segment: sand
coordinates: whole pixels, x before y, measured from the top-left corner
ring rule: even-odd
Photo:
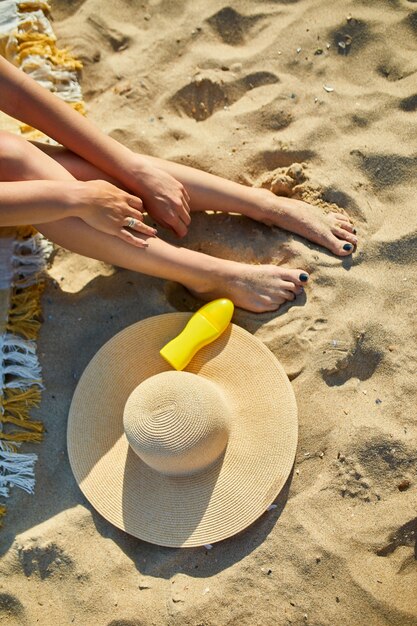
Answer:
[[[73,478],[66,452],[66,421],[71,398],[80,375],[98,348],[119,330],[151,315],[178,310],[194,310],[199,304],[183,288],[56,250],[49,271],[39,349],[46,389],[35,417],[44,419],[48,433],[40,446],[35,496],[14,492],[0,537],[0,618],[7,625],[158,626],[255,626],[291,624],[317,626],[409,626],[417,624],[416,337],[414,320],[417,259],[415,198],[417,89],[417,4],[412,0],[270,0],[225,2],[221,0],[73,1],[56,0],[53,4],[54,28],[62,45],[70,45],[85,65],[82,82],[89,117],[108,133],[133,149],[198,167],[248,184],[271,186],[282,193],[304,195],[324,205],[339,204],[355,221],[360,241],[357,252],[343,260],[298,237],[235,216],[195,215],[185,245],[220,256],[254,262],[274,262],[308,269],[312,276],[304,299],[273,314],[256,315],[238,310],[233,320],[260,338],[281,361],[294,386],[299,409],[299,444],[293,473],[273,509],[240,535],[205,549],[163,549],[133,538],[112,527],[86,502]]]

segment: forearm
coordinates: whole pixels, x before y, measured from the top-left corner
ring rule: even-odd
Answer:
[[[69,105],[50,93],[21,71],[0,58],[0,90],[2,94],[0,105],[4,112],[40,130],[111,176],[129,186],[126,170],[126,165],[132,155],[130,150],[102,132],[90,121],[72,109]],[[145,169],[146,163],[144,158],[143,163]]]
[[[15,226],[27,224],[45,223],[59,220],[67,217],[76,215],[76,208],[72,201],[71,187],[82,184],[77,181],[64,181],[30,180],[32,181],[0,182],[0,226]]]

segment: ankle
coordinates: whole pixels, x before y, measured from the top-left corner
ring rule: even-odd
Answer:
[[[229,283],[234,281],[239,274],[239,270],[242,268],[242,264],[234,261],[203,255],[205,257],[199,265],[198,270],[190,279],[185,286],[197,295],[209,294],[217,291]]]
[[[280,198],[267,189],[263,188],[251,188],[251,202],[248,206],[247,210],[242,211],[243,214],[255,220],[265,222],[271,211],[274,211],[275,218],[280,211]]]

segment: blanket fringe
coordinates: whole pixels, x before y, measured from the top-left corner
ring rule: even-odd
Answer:
[[[36,354],[35,341],[42,321],[40,301],[44,285],[41,276],[47,258],[52,251],[52,245],[40,236],[30,227],[19,227],[17,239],[14,243],[11,264],[3,278],[7,289],[10,283],[9,312],[7,326],[0,338],[0,378],[2,385],[0,392],[0,496],[8,496],[11,487],[16,486],[32,493],[34,488],[34,466],[37,458],[35,454],[20,454],[19,449],[23,442],[36,442],[41,440],[44,428],[40,421],[30,420],[30,409],[39,406],[42,386],[40,366]],[[82,65],[68,50],[59,50],[49,17],[50,5],[46,0],[0,0],[0,53],[40,84],[54,93],[80,113],[86,114],[78,75]],[[51,139],[22,123],[20,131],[28,139],[39,138],[52,143]],[[0,523],[7,509],[0,503]],[[8,249],[5,259],[9,262],[10,256]]]
[[[31,228],[18,228],[18,238],[14,243],[11,265],[12,269],[8,320],[5,332],[0,337],[0,377],[2,384],[0,399],[0,497],[8,497],[12,487],[18,487],[32,494],[35,482],[34,471],[37,454],[20,454],[19,449],[22,443],[31,442],[41,442],[44,430],[42,422],[30,418],[31,409],[39,406],[42,388],[41,370],[37,355],[35,342],[41,322],[41,312],[40,301],[44,286],[40,273],[44,269],[47,255],[53,247]],[[0,523],[6,511],[6,506],[0,504]]]
[[[50,9],[49,3],[41,0],[27,0],[20,2],[13,2],[11,6],[5,7],[3,19],[10,29],[6,31],[7,41],[4,47],[4,53],[7,59],[32,77],[40,84],[54,93],[83,115],[86,113],[79,80],[79,73],[82,68],[82,63],[67,49],[57,47],[57,39],[48,17]],[[46,138],[41,132],[26,124],[20,124],[20,131],[26,138],[31,139]],[[0,36],[2,19],[0,14]]]
[[[35,484],[34,473],[34,466],[37,456],[34,454],[25,454],[0,451],[0,496],[4,497],[8,497],[10,488],[16,486],[29,493],[33,493]]]

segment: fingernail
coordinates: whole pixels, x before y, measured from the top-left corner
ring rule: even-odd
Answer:
[[[355,229],[354,228],[352,232],[354,232],[352,233],[356,235],[357,234],[357,230]]]
[[[309,274],[303,273],[299,275],[299,279],[303,282],[309,281],[308,280],[309,276],[307,275]]]
[[[344,251],[345,250],[348,251],[352,250],[353,246],[350,244],[348,243],[343,246]]]

